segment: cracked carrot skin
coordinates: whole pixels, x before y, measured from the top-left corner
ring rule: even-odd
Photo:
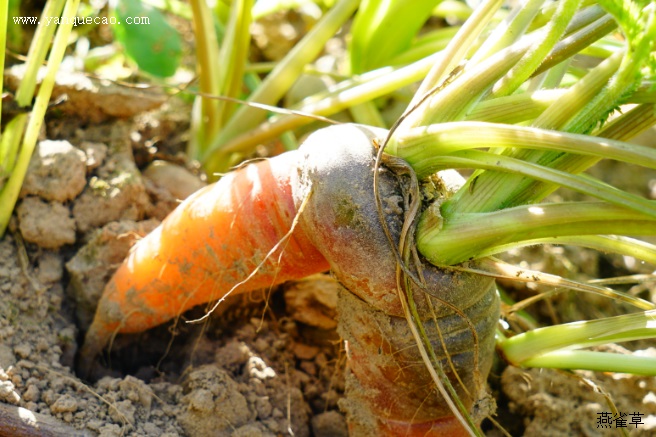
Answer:
[[[298,152],[289,152],[274,158],[249,165],[227,175],[218,182],[196,192],[168,216],[159,227],[134,246],[129,255],[106,286],[81,351],[81,366],[89,368],[94,357],[104,348],[115,333],[134,333],[143,331],[170,320],[197,305],[220,299],[235,285],[244,279],[264,261],[257,274],[233,292],[241,293],[263,288],[328,270],[330,265],[298,227],[288,236],[297,211],[291,195],[290,176],[297,166]],[[281,247],[265,260],[266,255],[282,240]]]
[[[370,436],[455,436],[470,435],[453,415],[447,403],[436,390],[404,315],[397,291],[396,278],[396,259],[381,225],[372,188],[374,171],[378,171],[378,185],[386,221],[395,242],[399,240],[404,215],[402,190],[399,179],[386,168],[374,170],[375,151],[372,145],[374,139],[383,139],[388,131],[351,125],[341,125],[324,129],[321,135],[311,135],[299,150],[303,160],[292,182],[293,194],[298,206],[311,193],[298,223],[330,263],[332,272],[347,290],[338,294],[338,332],[347,345],[348,369],[346,383],[347,396],[339,405],[346,413],[351,437]],[[495,328],[499,318],[499,300],[493,279],[447,268],[439,268],[422,259],[421,270],[426,283],[426,290],[413,286],[413,293],[419,315],[442,366],[467,410],[485,410],[485,383],[494,358]],[[458,380],[444,352],[435,323],[439,326]],[[447,301],[461,310],[470,323],[446,305],[442,301]],[[458,183],[452,173],[441,174],[450,180],[445,186]],[[478,361],[476,357],[472,327],[478,336]],[[330,138],[330,147],[326,147],[324,138]],[[476,412],[474,420],[479,421],[483,418]]]

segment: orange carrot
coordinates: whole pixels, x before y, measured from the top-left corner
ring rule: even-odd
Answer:
[[[383,231],[373,195],[373,174],[378,171],[385,218],[394,240],[399,240],[404,211],[401,177],[386,169],[374,169],[374,139],[385,137],[386,131],[351,125],[339,125],[312,134],[299,150],[243,168],[198,192],[179,206],[156,230],[137,244],[105,289],[80,355],[87,364],[106,344],[112,334],[142,331],[175,317],[195,305],[222,298],[228,291],[245,292],[331,269],[346,289],[338,304],[340,334],[348,344],[349,369],[347,401],[344,406],[352,435],[426,435],[454,435],[465,432],[448,405],[435,389],[404,316],[397,289],[396,257]],[[481,399],[494,351],[494,328],[499,316],[499,304],[492,280],[463,272],[442,270],[422,260],[418,273],[425,279],[426,287],[413,289],[420,319],[430,330],[429,337],[435,351],[465,408],[470,409]],[[449,353],[443,350],[442,337]]]
[[[291,195],[290,174],[296,166],[297,152],[291,152],[272,159],[249,165],[226,176],[217,183],[201,189],[185,201],[163,221],[160,226],[136,245],[105,288],[94,319],[87,333],[81,353],[81,364],[88,366],[115,333],[132,333],[144,331],[179,315],[193,306],[222,298],[233,287],[243,280],[263,262],[256,275],[235,289],[235,293],[251,291],[328,270],[328,263],[299,228],[288,235],[297,212]],[[266,255],[279,243],[281,247],[265,260]]]

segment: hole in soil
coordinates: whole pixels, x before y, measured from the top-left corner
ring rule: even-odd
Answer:
[[[147,382],[157,379],[176,380],[191,365],[196,366],[214,362],[214,352],[229,339],[234,337],[234,333],[254,318],[272,321],[285,316],[283,293],[272,293],[268,308],[264,300],[255,299],[251,296],[237,296],[231,297],[221,304],[210,318],[198,324],[186,322],[201,318],[213,304],[196,307],[183,314],[178,321],[171,321],[142,333],[136,334],[123,334],[116,336],[110,350],[97,358],[88,380],[94,382],[105,376],[120,377],[127,375],[132,375]]]

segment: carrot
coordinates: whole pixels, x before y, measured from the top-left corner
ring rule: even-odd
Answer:
[[[375,152],[372,142],[385,137],[386,131],[356,126],[336,126],[308,138],[300,149],[304,160],[291,184],[297,205],[309,195],[306,206],[299,218],[300,226],[330,263],[332,272],[348,291],[340,294],[338,302],[338,332],[345,341],[348,355],[347,400],[343,403],[352,436],[447,436],[468,435],[443,398],[436,391],[404,316],[397,290],[396,273],[396,258],[382,228],[373,191]],[[439,359],[465,407],[470,410],[485,396],[485,382],[493,361],[495,327],[499,318],[499,299],[492,279],[458,271],[441,269],[423,260],[420,267],[426,288],[412,287],[417,309]],[[403,216],[403,191],[398,177],[388,170],[380,168],[378,185],[388,226],[395,242],[400,238]],[[443,337],[448,353],[443,350],[437,325]],[[458,313],[444,303],[460,309]],[[472,336],[472,327],[478,338]]]
[[[328,270],[328,263],[298,228],[288,235],[297,212],[291,195],[290,174],[296,165],[297,152],[291,152],[272,159],[249,165],[226,176],[215,184],[203,188],[186,200],[164,220],[162,224],[137,244],[106,286],[81,351],[81,367],[88,372],[93,359],[116,333],[132,333],[144,331],[179,315],[193,306],[219,299],[263,263],[256,275],[235,289],[236,293],[251,291]],[[265,259],[271,250],[281,241],[281,247]]]
[[[404,212],[404,195],[400,177],[385,168],[374,170],[374,139],[384,137],[387,131],[352,125],[338,125],[313,133],[300,149],[241,169],[198,192],[178,207],[155,231],[139,242],[107,285],[80,355],[88,364],[114,333],[139,332],[168,320],[193,306],[222,298],[228,291],[245,292],[330,269],[349,292],[341,293],[338,306],[339,332],[348,344],[349,370],[345,408],[352,435],[455,435],[466,432],[454,416],[446,400],[436,392],[408,326],[397,291],[396,257],[380,223],[372,188],[374,172],[378,171],[385,218],[393,239],[399,240]],[[492,279],[461,272],[442,270],[422,260],[419,271],[427,286],[412,289],[422,323],[430,330],[429,340],[467,410],[483,397],[485,380],[490,370],[494,348],[494,328],[499,316],[499,304]]]

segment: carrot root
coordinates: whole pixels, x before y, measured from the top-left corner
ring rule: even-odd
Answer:
[[[233,290],[234,293],[243,293],[328,270],[328,263],[300,229],[290,231],[297,212],[291,194],[290,177],[297,165],[298,153],[290,152],[272,159],[249,165],[226,176],[222,180],[195,193],[166,218],[160,226],[134,246],[130,254],[107,285],[99,302],[95,317],[87,333],[80,357],[81,370],[88,372],[93,359],[115,334],[141,332],[173,318],[194,306],[220,299],[257,268],[257,273]],[[279,249],[270,253],[277,244]]]
[[[161,226],[137,244],[106,287],[80,355],[85,369],[115,333],[140,332],[177,316],[193,306],[222,298],[234,288],[235,293],[248,292],[330,269],[349,292],[341,293],[339,307],[339,332],[348,344],[349,370],[347,398],[343,405],[354,435],[448,435],[458,429],[449,407],[436,391],[408,327],[396,289],[396,258],[382,229],[373,194],[373,171],[379,171],[381,193],[388,227],[394,239],[399,239],[403,217],[403,196],[398,178],[388,169],[375,170],[373,139],[385,137],[386,131],[353,125],[338,125],[313,133],[298,151],[244,167],[194,194],[172,213]],[[445,269],[423,262],[421,269],[428,288],[415,287],[413,292],[421,320],[428,327],[431,344],[467,409],[483,396],[485,381],[493,360],[494,328],[499,316],[499,302],[492,279]],[[291,229],[297,217],[298,227]]]
[[[300,225],[328,260],[335,275],[348,291],[340,293],[338,303],[338,331],[347,344],[349,376],[347,380],[347,398],[343,404],[353,435],[393,436],[427,432],[438,433],[450,429],[463,429],[452,415],[450,408],[434,387],[403,313],[397,292],[395,256],[380,224],[373,192],[374,156],[373,138],[383,138],[387,132],[351,125],[326,128],[322,134],[331,138],[330,149],[322,143],[322,137],[309,137],[301,148],[305,164],[299,166],[298,181],[291,182],[297,203],[311,192],[307,209],[300,217]],[[426,291],[414,286],[413,293],[421,318],[436,354],[466,408],[470,408],[484,396],[486,379],[491,367],[494,351],[494,329],[499,317],[499,302],[493,280],[472,274],[438,268],[423,260],[422,273],[427,285]],[[379,186],[388,226],[394,239],[398,241],[403,221],[403,197],[398,178],[387,169],[379,169]],[[443,349],[438,330],[443,336],[448,352]],[[458,315],[444,301],[461,310]]]

